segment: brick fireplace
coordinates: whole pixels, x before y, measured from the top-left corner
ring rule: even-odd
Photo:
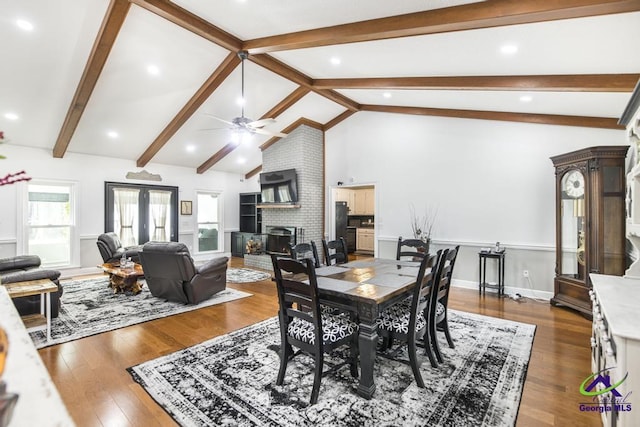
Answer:
[[[263,172],[269,172],[290,169],[296,169],[298,185],[298,208],[282,207],[271,207],[262,209],[262,215],[263,233],[267,233],[270,228],[293,229],[294,238],[296,243],[308,242],[313,239],[320,248],[324,232],[324,173],[323,169],[324,159],[324,136],[322,130],[303,124],[298,127],[287,136],[268,147],[262,152],[263,164]],[[245,266],[272,270],[270,256],[265,254],[260,255],[248,254],[244,258]],[[272,251],[270,245],[268,240],[267,245],[267,251]]]

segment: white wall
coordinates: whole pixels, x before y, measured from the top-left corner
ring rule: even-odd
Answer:
[[[555,178],[550,156],[594,145],[628,145],[623,131],[492,121],[459,119],[366,112],[360,112],[326,133],[326,180],[328,189],[341,180],[346,184],[359,183],[376,183],[376,234],[379,256],[393,257],[398,236],[411,236],[409,221],[409,204],[413,203],[418,211],[432,207],[438,211],[434,232],[436,246],[462,245],[465,265],[456,265],[456,278],[461,285],[476,286],[478,279],[477,252],[479,247],[492,245],[497,241],[508,248],[506,286],[525,290],[529,285],[522,276],[522,268],[530,269],[533,288],[549,292],[553,290],[553,279],[555,264]],[[531,257],[531,251],[542,252]]]
[[[245,183],[242,175],[217,172],[196,173],[195,169],[163,165],[151,163],[143,168],[136,167],[135,162],[120,159],[91,156],[82,154],[68,153],[61,159],[52,158],[51,151],[5,144],[0,149],[6,160],[0,160],[0,176],[24,169],[31,178],[38,179],[73,181],[78,182],[78,191],[79,215],[77,219],[78,233],[80,237],[82,254],[79,268],[94,268],[100,257],[95,243],[97,236],[104,231],[104,182],[106,181],[179,186],[179,200],[195,200],[195,195],[197,190],[221,191],[224,215],[225,246],[221,249],[225,254],[230,252],[228,232],[238,230],[238,195],[242,192],[257,191],[257,184],[251,180]],[[18,235],[16,210],[19,202],[19,192],[24,190],[22,183],[0,187],[0,205],[2,209],[0,216],[0,258],[15,255]],[[194,244],[194,230],[196,230],[196,215],[179,217],[179,239],[191,248]],[[129,180],[124,177],[128,171],[138,172],[143,169],[154,174],[160,174],[163,181],[149,181]]]

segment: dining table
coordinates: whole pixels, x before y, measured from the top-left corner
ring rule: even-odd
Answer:
[[[419,261],[401,261],[379,258],[352,261],[347,263],[321,267],[316,269],[319,296],[323,304],[332,305],[357,314],[359,327],[358,344],[361,369],[357,393],[370,400],[376,389],[374,378],[374,369],[378,339],[376,319],[385,308],[410,296],[415,286],[420,265]]]

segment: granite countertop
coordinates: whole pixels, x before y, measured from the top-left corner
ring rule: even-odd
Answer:
[[[597,294],[602,312],[608,323],[610,332],[615,335],[625,338],[635,340],[640,340],[640,328],[637,327],[640,323],[640,279],[632,279],[623,277],[597,274],[590,274],[594,289]]]

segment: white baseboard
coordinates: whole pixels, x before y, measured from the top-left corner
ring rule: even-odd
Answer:
[[[550,300],[553,296],[552,292],[537,290],[533,290],[529,288],[522,288],[507,286],[506,285],[504,291],[506,295],[510,295],[519,294],[523,297],[546,300]],[[451,286],[468,289],[478,290],[478,283],[476,282],[464,280],[458,280],[454,279]]]

